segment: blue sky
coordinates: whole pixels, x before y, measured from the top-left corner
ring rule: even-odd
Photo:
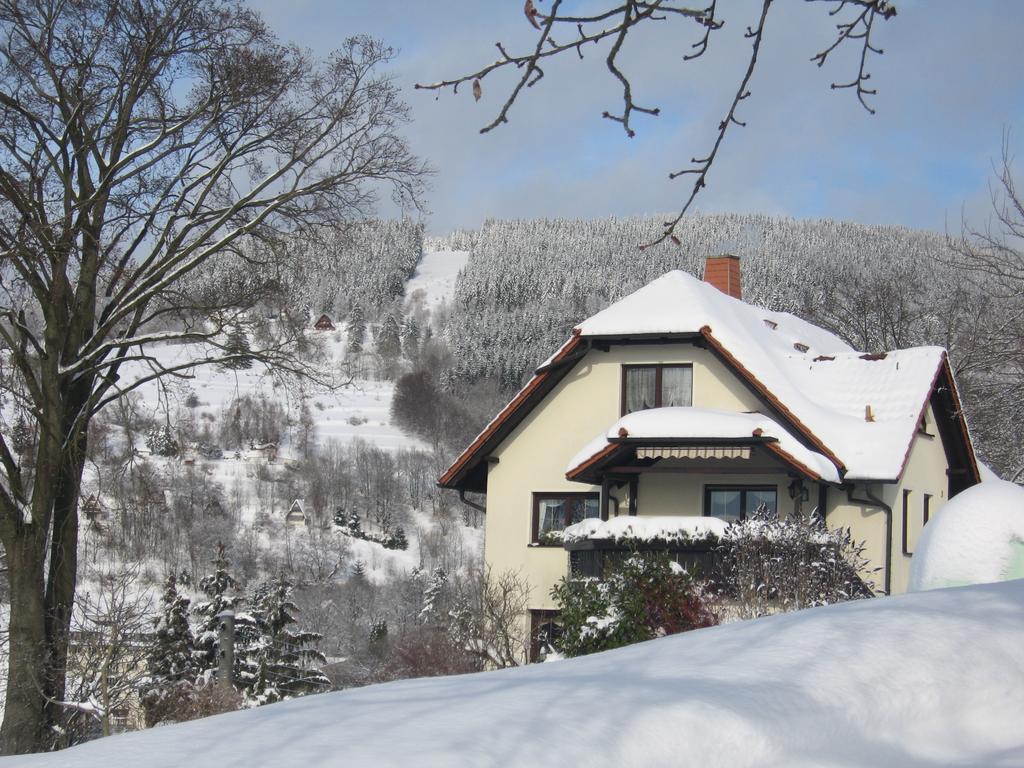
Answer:
[[[629,41],[620,61],[632,78],[636,102],[661,107],[660,118],[636,117],[634,140],[599,114],[621,108],[621,92],[603,64],[603,50],[593,49],[584,61],[568,60],[547,67],[547,76],[515,105],[510,123],[484,136],[477,132],[494,117],[510,88],[510,77],[488,77],[479,104],[465,88],[457,96],[413,90],[413,84],[464,74],[494,60],[498,39],[516,52],[531,44],[534,32],[523,17],[521,0],[249,0],[281,37],[324,55],[351,34],[369,33],[400,49],[390,68],[412,110],[409,143],[437,169],[426,198],[428,230],[441,234],[458,227],[477,227],[487,216],[603,216],[674,212],[689,193],[686,177],[670,183],[666,174],[711,147],[716,126],[744,68],[749,44],[742,36],[745,26],[756,22],[759,4],[734,0],[721,4],[727,25],[713,37],[710,54],[694,63],[680,60],[699,34],[695,25],[661,25]],[[1005,129],[1011,131],[1011,147],[1024,163],[1023,3],[1016,0],[897,0],[898,16],[880,26],[876,41],[886,52],[869,63],[877,115],[866,114],[849,91],[830,90],[830,82],[848,80],[855,69],[852,47],[820,71],[809,58],[831,42],[834,22],[827,4],[777,0],[767,25],[759,69],[741,115],[749,127],[731,131],[695,209],[704,212],[758,212],[798,217],[823,217],[944,231],[959,229],[962,213],[979,222],[988,212],[989,187]]]

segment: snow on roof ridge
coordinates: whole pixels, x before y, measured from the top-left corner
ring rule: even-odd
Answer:
[[[841,463],[855,478],[894,480],[901,471],[906,452],[946,352],[941,347],[929,346],[887,351],[884,356],[855,350],[835,334],[789,313],[773,311],[735,299],[683,270],[672,270],[577,325],[581,337],[703,333],[739,362],[764,390],[795,418],[795,425]],[[864,420],[867,412],[873,420]]]

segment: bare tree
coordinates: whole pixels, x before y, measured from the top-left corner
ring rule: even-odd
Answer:
[[[451,632],[455,641],[466,651],[490,668],[501,668],[521,665],[528,657],[530,640],[524,620],[529,602],[530,586],[520,573],[509,570],[496,575],[489,565],[471,569],[467,579],[460,583],[458,593],[455,597]]]
[[[49,701],[63,701],[69,626],[76,584],[77,507],[90,421],[103,407],[145,383],[168,375],[187,376],[198,365],[253,359],[298,374],[310,372],[293,354],[298,338],[285,332],[264,346],[229,344],[229,331],[247,324],[246,308],[273,284],[273,245],[280,236],[301,230],[313,238],[319,227],[364,216],[382,188],[404,201],[416,201],[425,169],[398,135],[407,113],[391,83],[376,72],[392,51],[365,36],[350,39],[324,63],[277,41],[256,13],[234,0],[0,0],[0,352],[5,394],[35,418],[36,444],[27,455],[10,446],[5,428],[0,439],[0,539],[9,555],[11,596],[9,683],[0,740],[0,753],[40,750],[58,711]],[[184,359],[162,363],[154,350],[168,341],[193,343]],[[144,368],[138,377],[124,375],[129,365]]]
[[[147,673],[146,660],[148,649],[147,636],[152,630],[152,599],[146,592],[138,592],[139,566],[131,565],[94,573],[95,588],[80,597],[73,613],[73,638],[70,649],[68,675],[71,682],[65,700],[52,702],[66,711],[66,717],[62,729],[71,743],[87,737],[89,721],[98,723],[103,737],[112,734],[114,716],[138,706],[138,688]]]
[[[431,83],[417,84],[416,88],[438,91],[470,85],[475,100],[483,95],[483,81],[494,71],[515,69],[521,72],[493,120],[480,130],[484,134],[509,121],[510,112],[525,88],[534,87],[545,75],[543,67],[553,58],[576,55],[581,61],[593,46],[608,46],[602,61],[621,90],[622,109],[603,112],[602,117],[619,123],[628,137],[635,136],[632,120],[635,114],[658,116],[661,108],[637,103],[631,78],[620,66],[618,58],[636,29],[658,23],[690,23],[698,27],[696,41],[681,51],[683,62],[699,58],[707,52],[713,35],[726,21],[718,15],[717,0],[711,0],[707,7],[693,7],[679,0],[613,0],[588,9],[584,14],[562,10],[563,0],[552,0],[550,12],[540,11],[533,0],[526,0],[523,13],[536,31],[536,43],[523,53],[510,53],[501,42],[496,43],[499,59],[471,73]],[[821,68],[838,48],[848,43],[860,47],[858,72],[849,81],[833,83],[832,89],[851,89],[867,112],[874,113],[866,98],[877,92],[868,86],[870,74],[867,70],[868,55],[883,53],[871,40],[876,21],[897,15],[892,0],[815,0],[833,5],[829,15],[838,17],[835,39],[810,59]],[[674,231],[706,182],[729,128],[746,124],[737,116],[741,102],[751,96],[751,85],[773,0],[763,0],[757,18],[746,29],[745,36],[752,43],[745,70],[717,130],[712,146],[705,156],[692,158],[687,166],[669,173],[670,180],[691,174],[695,181],[678,215],[663,224],[662,232],[650,245],[670,239],[678,244]]]
[[[1010,148],[1009,131],[1004,134],[1000,161],[996,164],[994,181],[990,186],[992,215],[980,226],[964,220],[959,235],[948,239],[956,256],[952,263],[965,280],[977,288],[976,292],[991,304],[980,333],[975,335],[975,348],[966,365],[958,372],[964,379],[964,399],[971,417],[971,429],[985,448],[985,458],[998,468],[1007,479],[1018,482],[1024,479],[1024,450],[1019,437],[1018,425],[1024,416],[1024,196],[1016,186],[1013,157]]]

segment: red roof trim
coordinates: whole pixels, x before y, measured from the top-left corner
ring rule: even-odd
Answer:
[[[611,443],[577,466],[569,470],[566,474],[566,479],[574,481],[585,471],[597,463],[611,456],[620,447],[620,443]]]
[[[448,488],[455,478],[471,461],[495,432],[519,410],[532,393],[536,391],[552,373],[555,365],[568,357],[583,344],[582,337],[574,330],[573,335],[551,361],[536,373],[531,379],[464,451],[438,480],[438,485]]]
[[[841,472],[846,469],[843,463],[835,454],[774,395],[733,355],[714,337],[710,326],[705,325],[700,330],[701,334],[710,346],[719,354],[763,397],[776,409],[809,441],[814,445],[816,449],[834,463]]]
[[[827,482],[816,472],[797,460],[790,454],[778,446],[778,443],[772,442],[765,442],[764,445],[768,450],[775,454],[782,460],[813,481],[818,482]]]
[[[966,422],[962,405],[959,395],[952,369],[949,363],[948,356],[944,352],[943,357],[943,370],[948,379],[951,394],[958,416],[957,420],[967,451],[975,483],[981,483],[981,477],[973,444]]]

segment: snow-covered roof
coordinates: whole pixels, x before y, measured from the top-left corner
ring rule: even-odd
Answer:
[[[577,327],[581,337],[618,337],[651,334],[701,334],[746,370],[776,400],[847,470],[847,480],[893,480],[899,476],[912,438],[946,354],[941,347],[921,347],[874,355],[859,353],[834,334],[788,313],[775,312],[742,302],[687,273],[673,270],[581,323]]]
[[[565,344],[549,358],[510,403],[494,418],[438,480],[443,487],[469,487],[466,478],[476,471],[475,483],[483,490],[484,477],[478,470],[487,451],[530,411],[567,369],[562,365],[585,348],[588,338],[618,339],[650,335],[654,341],[673,336],[698,337],[764,398],[770,412],[786,425],[787,434],[827,459],[844,481],[893,481],[900,477],[913,439],[932,392],[940,378],[950,386],[944,396],[949,402],[949,413],[960,411],[955,385],[943,348],[927,346],[870,355],[855,350],[834,334],[788,313],[767,310],[730,297],[710,284],[678,269],[666,274],[579,324]],[[963,445],[954,446],[972,483],[978,479],[976,462],[962,415],[955,415],[956,428],[963,436]]]
[[[650,439],[654,440],[675,439],[684,440],[709,438],[720,439],[771,439],[784,459],[808,469],[819,478],[835,484],[841,480],[835,465],[825,456],[807,448],[787,430],[773,420],[759,413],[746,413],[691,407],[665,407],[634,412],[617,420],[603,433],[585,445],[571,460],[566,470],[567,474],[571,474],[617,441],[623,439],[637,440]]]

